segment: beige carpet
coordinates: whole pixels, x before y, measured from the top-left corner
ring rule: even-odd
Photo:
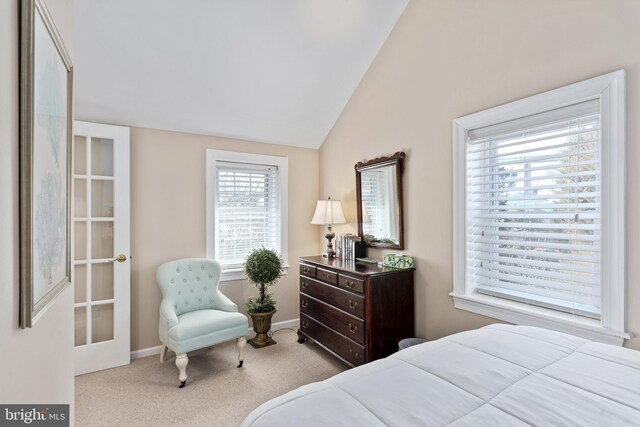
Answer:
[[[258,350],[246,345],[244,368],[237,369],[237,352],[234,342],[225,343],[206,350],[190,354],[187,370],[188,379],[186,388],[178,389],[178,373],[173,352],[162,366],[156,356],[133,360],[130,365],[76,377],[76,426],[237,426],[255,408],[265,401],[305,384],[322,380],[347,369],[346,365],[312,343],[298,344],[296,333],[288,328],[274,332],[275,345]]]

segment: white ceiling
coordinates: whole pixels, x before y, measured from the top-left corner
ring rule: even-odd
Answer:
[[[321,145],[406,6],[409,0],[76,0],[75,109],[77,119],[229,137],[263,142],[315,148]]]

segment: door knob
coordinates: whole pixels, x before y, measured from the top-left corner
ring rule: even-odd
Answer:
[[[125,262],[127,258],[126,255],[122,254],[120,254],[114,259],[114,263],[116,261],[121,263]]]

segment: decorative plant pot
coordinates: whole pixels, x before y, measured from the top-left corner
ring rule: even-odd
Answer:
[[[274,309],[273,311],[264,313],[247,313],[252,317],[253,328],[256,333],[256,336],[248,341],[254,348],[261,348],[277,343],[274,339],[267,334],[271,328],[272,316],[278,310]]]

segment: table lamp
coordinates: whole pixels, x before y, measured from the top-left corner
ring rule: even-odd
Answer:
[[[311,221],[311,224],[328,225],[328,230],[325,237],[328,241],[326,254],[322,255],[331,258],[335,257],[335,252],[332,244],[332,240],[335,236],[335,234],[332,230],[332,224],[344,224],[346,221],[342,208],[340,200],[332,200],[329,196],[328,200],[318,200],[314,215]]]

